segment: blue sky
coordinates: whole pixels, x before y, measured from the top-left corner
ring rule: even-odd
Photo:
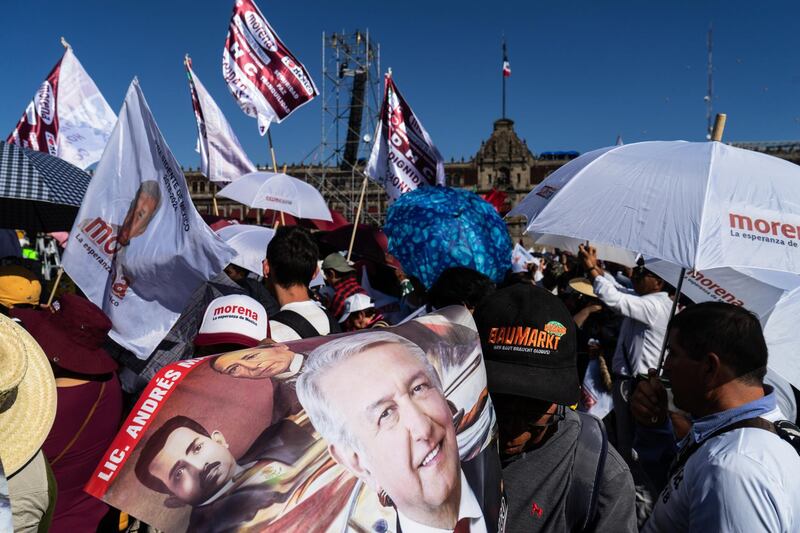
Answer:
[[[797,24],[800,6],[797,2],[685,1],[508,1],[504,2],[317,0],[298,2],[256,0],[273,27],[321,86],[321,33],[369,28],[372,37],[380,42],[382,67],[392,66],[396,82],[446,159],[472,156],[490,133],[493,121],[500,116],[501,34],[506,35],[512,72],[508,87],[508,115],[534,152],[557,150],[586,151],[613,143],[619,133],[626,143],[656,139],[702,140],[705,133],[706,33],[710,22],[714,22],[715,111],[729,114],[724,140],[800,140],[800,35]],[[0,41],[4,53],[0,59],[0,135],[9,134],[36,89],[63,52],[58,39],[63,35],[116,112],[133,75],[138,76],[151,108],[173,152],[184,166],[197,167],[200,158],[194,151],[196,131],[182,60],[184,52],[192,55],[196,72],[223,110],[251,158],[259,164],[269,161],[265,139],[258,136],[255,120],[241,113],[221,78],[221,54],[233,0],[53,1],[37,2],[5,2]],[[320,143],[321,104],[318,98],[272,129],[279,162],[299,162]]]

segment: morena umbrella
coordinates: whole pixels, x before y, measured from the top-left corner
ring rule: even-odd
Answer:
[[[310,184],[282,173],[260,172],[255,172],[244,175],[234,182],[226,186],[219,192],[218,196],[231,199],[251,207],[259,209],[270,209],[290,214],[300,218],[315,219],[333,221],[330,212],[320,192]]]
[[[86,172],[63,160],[45,153],[31,150],[0,140],[0,227],[27,230],[31,232],[69,231],[72,227],[79,208],[91,178]]]
[[[407,273],[417,277],[428,289],[434,283],[443,270],[451,267],[460,266],[471,268],[484,274],[497,283],[503,280],[510,267],[512,244],[506,225],[493,206],[472,192],[445,187],[433,186],[420,188],[402,195],[388,210],[384,231],[389,239],[389,252],[398,259]]]
[[[266,255],[267,246],[275,234],[273,229],[259,226],[240,224],[233,224],[219,228],[216,232],[227,244],[236,251],[236,255],[230,262],[260,276],[263,275],[262,262]]]
[[[722,302],[743,307],[757,315],[764,329],[764,334],[769,353],[768,366],[774,371],[796,387],[800,387],[800,367],[798,361],[797,318],[800,314],[800,276],[788,273],[758,269],[724,268],[685,272],[682,294],[695,303],[711,301]],[[677,279],[681,269],[676,265],[660,260],[648,260],[645,267],[666,279]]]
[[[800,200],[800,166],[771,156],[714,142],[654,141],[604,148],[584,154],[561,167],[533,189],[508,215],[525,215],[528,220],[527,232],[564,236],[617,247],[667,261],[689,269],[704,270],[721,267],[747,267],[800,273]]]

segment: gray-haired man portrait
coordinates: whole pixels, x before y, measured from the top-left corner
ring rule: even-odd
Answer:
[[[410,533],[425,526],[448,530],[496,531],[496,521],[484,519],[483,507],[474,494],[483,494],[481,479],[468,480],[461,468],[452,411],[443,394],[440,378],[422,350],[409,340],[390,332],[378,331],[340,338],[324,344],[310,353],[297,384],[298,397],[317,431],[327,440],[333,458],[369,486],[385,500],[391,500],[398,512],[398,530]]]

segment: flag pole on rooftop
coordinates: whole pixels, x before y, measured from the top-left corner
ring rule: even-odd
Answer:
[[[510,62],[508,61],[505,37],[503,34],[502,45],[503,56],[502,71],[502,118],[505,119],[506,117],[506,78],[511,76]]]

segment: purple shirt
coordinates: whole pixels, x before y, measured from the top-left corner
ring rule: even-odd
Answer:
[[[110,445],[120,426],[122,411],[122,398],[120,384],[115,373],[112,378],[105,382],[92,381],[78,386],[57,388],[57,411],[54,424],[43,446],[44,453],[50,463],[57,482],[58,489],[55,512],[50,531],[54,533],[63,533],[95,532],[100,521],[108,510],[108,505],[84,492],[83,488]],[[76,440],[61,457],[56,459],[78,432],[95,404],[94,412]]]

